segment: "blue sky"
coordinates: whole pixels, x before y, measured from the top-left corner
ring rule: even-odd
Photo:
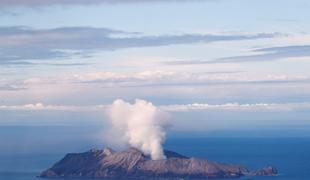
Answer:
[[[49,0],[45,1],[32,0],[18,2],[0,1],[0,125],[58,125],[99,124],[104,118],[104,107],[119,98],[132,102],[137,98],[148,100],[171,113],[175,129],[187,131],[205,131],[219,129],[247,129],[256,127],[260,129],[303,128],[309,129],[310,101],[310,37],[309,10],[310,2],[303,0],[262,0],[248,1],[244,0],[150,1],[145,0],[121,1],[103,0],[79,1]]]

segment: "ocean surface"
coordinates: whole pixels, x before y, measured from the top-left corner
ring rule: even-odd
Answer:
[[[275,180],[289,180],[293,179],[300,180],[310,180],[310,138],[262,138],[252,137],[246,138],[208,137],[201,137],[181,138],[176,137],[174,138],[168,138],[164,148],[172,150],[185,155],[199,157],[220,162],[240,164],[252,169],[254,169],[270,165],[277,167],[280,173],[279,176],[273,177],[245,177],[240,179]],[[64,156],[66,152],[61,153],[45,153],[41,154],[35,153],[10,154],[0,155],[0,180],[40,180],[36,176],[43,170],[47,168]]]

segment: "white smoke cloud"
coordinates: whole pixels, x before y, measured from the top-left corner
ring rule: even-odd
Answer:
[[[112,105],[108,108],[107,113],[111,121],[113,133],[118,135],[121,139],[120,140],[130,145],[131,146],[140,150],[146,155],[150,155],[153,160],[165,159],[162,144],[164,142],[169,119],[169,115],[165,112],[156,107],[151,103],[146,101],[137,99],[134,104],[128,103],[120,99],[114,101]],[[116,140],[117,135],[112,138]]]

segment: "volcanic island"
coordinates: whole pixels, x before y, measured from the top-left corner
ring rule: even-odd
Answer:
[[[150,156],[144,154],[137,149],[131,148],[121,151],[115,151],[110,148],[105,148],[101,149],[92,149],[86,152],[80,153],[70,153],[50,168],[42,172],[38,177],[47,178],[73,178],[120,179],[178,179],[227,178],[236,178],[246,176],[252,177],[255,176],[276,176],[278,173],[276,167],[268,166],[257,170],[251,171],[247,168],[239,165],[220,163],[199,158],[185,156],[169,150],[164,150],[164,153],[167,159],[157,160],[152,160]]]

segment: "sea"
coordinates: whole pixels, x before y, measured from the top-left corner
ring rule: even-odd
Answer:
[[[310,138],[304,137],[283,137],[279,138],[257,137],[172,137],[167,139],[164,147],[167,149],[172,150],[184,155],[203,158],[219,162],[238,164],[243,165],[252,170],[270,165],[275,166],[279,172],[279,176],[269,177],[243,177],[238,179],[255,180],[310,180]],[[0,180],[41,180],[37,176],[44,170],[51,166],[63,157],[67,152],[58,151],[57,153],[50,152],[46,153],[26,153],[10,154],[0,155]],[[71,179],[75,180],[79,179]]]

